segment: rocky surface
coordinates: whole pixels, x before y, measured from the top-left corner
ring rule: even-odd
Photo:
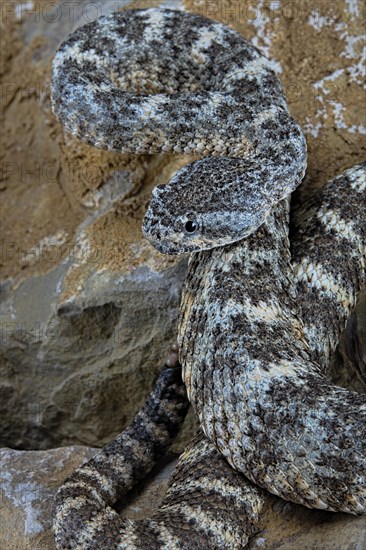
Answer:
[[[187,159],[164,156],[140,157],[107,153],[87,146],[65,134],[52,115],[49,94],[50,64],[60,41],[77,26],[97,14],[88,1],[76,3],[71,13],[63,1],[59,4],[37,3],[19,4],[17,11],[12,12],[10,2],[5,15],[8,33],[4,55],[3,113],[4,117],[2,187],[3,217],[2,248],[1,394],[3,415],[0,431],[2,444],[20,448],[43,448],[72,443],[101,445],[118,432],[141,406],[175,336],[181,286],[187,260],[161,256],[143,238],[140,227],[152,186],[167,180]],[[105,2],[103,14],[115,7],[115,2]]]
[[[65,134],[52,115],[49,96],[50,64],[59,42],[80,24],[116,8],[114,1],[91,5],[85,0],[74,4],[42,2],[4,5],[2,14],[5,32],[2,51],[3,82],[2,93],[3,114],[1,191],[3,203],[1,273],[2,301],[0,387],[3,415],[0,431],[2,444],[24,449],[73,444],[101,445],[119,431],[140,407],[170,343],[174,339],[181,286],[185,271],[185,260],[164,256],[155,251],[142,237],[140,225],[152,187],[168,179],[189,157],[162,155],[140,157],[103,152],[88,146]],[[305,189],[309,190],[344,168],[362,159],[365,154],[365,94],[361,84],[362,27],[366,15],[362,1],[340,0],[336,3],[304,2],[300,3],[276,2],[239,3],[232,1],[212,2],[188,1],[159,3],[168,7],[185,8],[223,21],[240,31],[269,55],[284,84],[291,109],[305,130],[309,147],[309,167]],[[364,348],[359,336],[362,324],[361,317],[352,326],[361,377],[365,375]],[[129,2],[129,6],[154,6],[159,2]],[[337,359],[338,370],[343,361],[340,353]]]
[[[366,546],[366,516],[355,517],[344,514],[338,514],[316,510],[310,510],[298,505],[286,502],[281,499],[269,497],[266,509],[260,519],[260,526],[261,530],[248,547],[251,550],[341,550],[363,550]]]
[[[52,115],[49,94],[51,60],[61,40],[79,25],[116,8],[161,6],[192,11],[228,23],[252,41],[270,57],[285,87],[291,111],[303,127],[309,144],[309,167],[303,189],[306,194],[340,171],[366,158],[366,96],[362,76],[366,7],[362,0],[338,0],[334,2],[276,0],[251,2],[195,0],[76,2],[2,2],[1,6],[2,44],[1,53],[1,146],[0,150],[1,254],[0,436],[2,445],[24,449],[43,449],[65,445],[83,444],[89,447],[70,447],[48,451],[4,451],[2,469],[4,487],[1,548],[53,548],[50,533],[50,498],[65,475],[94,452],[91,447],[102,445],[121,430],[142,404],[175,333],[181,287],[185,272],[185,260],[161,256],[143,239],[140,226],[152,186],[166,182],[189,157],[165,155],[137,156],[103,152],[90,147],[65,134]],[[272,503],[263,517],[263,531],[253,544],[260,548],[361,549],[366,547],[364,520],[346,516],[313,512],[278,501]],[[330,372],[333,381],[363,392],[366,387],[366,292],[349,324]],[[191,417],[180,441],[186,441],[194,424]],[[153,495],[162,495],[164,483],[157,481]],[[146,508],[136,507],[143,515],[149,508],[151,495],[145,498]]]
[[[58,487],[68,474],[94,454],[96,449],[78,446],[73,446],[46,451],[17,451],[4,448],[1,453],[3,468],[0,478],[0,485],[2,504],[0,515],[0,547],[9,550],[51,550],[55,548],[51,529],[53,497]],[[366,545],[366,517],[354,517],[342,514],[309,510],[303,507],[285,502],[278,498],[268,497],[265,509],[260,519],[260,531],[248,547],[252,550],[293,550],[299,548],[303,550],[363,550]],[[162,500],[172,471],[176,463],[175,455],[169,455],[159,469],[154,471],[144,483],[125,502],[121,513],[130,518],[138,520],[149,516]]]
[[[31,549],[46,550],[54,548],[53,536],[51,532],[53,497],[58,487],[68,474],[96,453],[96,449],[78,446],[66,447],[47,451],[17,451],[5,448],[0,451],[1,468],[0,475],[1,506],[0,517],[0,548],[8,550],[27,550]]]
[[[2,466],[0,474],[0,496],[2,505],[0,513],[0,548],[6,550],[51,550],[55,548],[52,531],[52,519],[53,499],[56,491],[66,477],[75,469],[95,454],[97,449],[80,446],[71,446],[45,451],[18,451],[7,448],[0,450],[0,458]],[[150,514],[154,507],[158,506],[164,496],[170,476],[177,460],[176,455],[170,454],[162,462],[158,469],[154,470],[145,482],[129,495],[123,505],[122,513],[131,519],[140,519]]]

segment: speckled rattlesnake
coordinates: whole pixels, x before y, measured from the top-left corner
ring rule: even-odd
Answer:
[[[361,224],[365,211],[366,166],[357,166],[323,188],[295,216],[292,249],[293,271],[290,260],[286,197],[300,182],[305,171],[306,149],[303,134],[288,113],[281,86],[265,58],[240,35],[222,25],[191,14],[155,9],[122,12],[99,20],[76,31],[60,48],[53,66],[53,107],[65,128],[94,146],[122,151],[141,152],[171,151],[194,152],[207,157],[183,167],[167,186],[155,188],[144,222],[144,233],[160,251],[170,253],[193,252],[183,293],[179,343],[184,382],[202,429],[181,458],[162,506],[152,517],[137,523],[121,518],[111,507],[157,459],[171,440],[184,414],[184,390],[173,369],[164,370],[146,405],[130,427],[67,480],[58,493],[54,526],[57,548],[221,548],[243,548],[253,531],[266,494],[257,485],[285,498],[312,507],[363,513],[366,505],[365,397],[327,384],[323,373],[365,276],[365,232]]]

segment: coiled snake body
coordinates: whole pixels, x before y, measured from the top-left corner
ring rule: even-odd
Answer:
[[[60,47],[53,64],[53,103],[55,113],[70,132],[95,146],[124,152],[149,153],[160,151],[190,152],[209,157],[188,165],[178,172],[168,185],[158,187],[154,190],[144,222],[144,231],[158,249],[167,253],[190,252],[235,241],[250,233],[263,222],[271,207],[297,187],[303,177],[306,164],[306,143],[300,128],[289,114],[281,85],[266,59],[239,34],[222,25],[197,16],[169,10],[150,9],[124,12],[100,19],[78,30]]]
[[[328,384],[323,373],[365,277],[365,210],[366,166],[360,164],[328,184],[295,214],[292,241],[292,266],[288,236],[288,205],[285,199],[302,180],[306,162],[306,147],[302,132],[288,112],[282,89],[267,60],[237,33],[220,24],[190,14],[154,9],[128,11],[98,20],[76,31],[60,48],[53,66],[53,109],[67,130],[95,146],[122,151],[145,152],[167,151],[194,152],[205,157],[182,168],[166,186],[155,189],[144,222],[144,233],[160,251],[175,254],[193,251],[183,292],[179,333],[179,351],[184,381],[202,430],[181,457],[164,502],[152,517],[137,523],[121,518],[111,507],[158,458],[171,441],[185,413],[184,390],[175,369],[164,370],[152,394],[133,424],[91,461],[76,471],[63,485],[57,495],[54,527],[57,548],[199,548],[243,548],[253,532],[266,494],[261,488],[307,506],[363,514],[366,506],[365,397]]]

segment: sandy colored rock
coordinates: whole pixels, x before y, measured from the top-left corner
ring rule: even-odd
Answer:
[[[285,0],[266,1],[208,0],[185,0],[184,6],[191,11],[223,22],[240,32],[264,52],[271,60],[283,84],[291,113],[301,125],[307,139],[309,152],[307,173],[305,184],[317,186],[341,171],[365,159],[366,147],[365,135],[366,131],[366,91],[363,85],[363,50],[365,42],[364,30],[366,15],[366,6],[362,0],[343,0],[331,1],[305,0],[300,2]]]
[[[58,487],[67,476],[76,468],[94,455],[97,449],[77,446],[46,451],[17,451],[5,448],[0,451],[1,470],[0,475],[1,506],[0,517],[0,548],[8,550],[50,550],[55,548],[51,530],[52,520],[53,497]]]
[[[249,545],[247,549],[254,550],[264,549],[269,550],[363,550],[366,546],[366,516],[356,517],[344,514],[305,509],[301,506],[286,502],[279,498],[269,497],[266,508],[260,518],[260,532]]]
[[[163,155],[137,157],[96,150],[65,134],[52,115],[49,94],[51,60],[60,41],[81,23],[100,14],[85,0],[78,2],[74,12],[63,11],[62,5],[45,1],[2,4],[1,93],[2,114],[0,191],[2,228],[1,279],[2,298],[0,380],[1,419],[0,430],[2,444],[25,449],[77,444],[100,446],[121,431],[142,404],[175,333],[181,287],[185,272],[185,260],[164,257],[143,240],[140,225],[152,186],[166,182],[189,158]],[[299,198],[349,166],[364,160],[366,149],[366,95],[362,79],[362,56],[366,8],[362,0],[338,0],[334,2],[276,0],[251,2],[231,0],[192,0],[178,1],[130,2],[129,7],[151,7],[159,5],[186,9],[225,22],[251,40],[272,59],[285,88],[291,112],[302,125],[308,141],[309,167]],[[4,451],[2,467],[3,482],[2,537],[1,548],[51,549],[50,515],[52,495],[65,476],[95,452],[90,447],[71,447],[49,451]],[[253,540],[252,548],[362,550],[365,546],[366,519],[309,510],[271,498],[261,520],[261,533]],[[350,321],[330,372],[333,381],[359,391],[366,389],[366,293]],[[151,502],[163,496],[171,464],[150,488],[144,483],[143,492],[130,502],[129,515],[138,518],[149,514]],[[192,414],[180,441],[187,441],[193,425]],[[116,2],[103,2],[104,13],[115,8]]]
[[[53,498],[57,489],[67,475],[93,455],[97,449],[78,446],[74,446],[45,451],[16,451],[4,448],[0,454],[3,467],[0,477],[0,488],[2,495],[2,508],[0,517],[0,547],[9,550],[54,550],[53,536],[51,531]],[[260,531],[248,546],[252,550],[260,549],[273,550],[295,550],[299,548],[303,550],[364,550],[366,543],[366,518],[311,510],[284,501],[278,498],[268,496],[265,508],[260,518]],[[171,453],[124,502],[120,513],[127,517],[137,520],[150,516],[163,499],[172,471],[178,459]]]
[[[94,455],[98,449],[79,446],[71,446],[45,451],[18,451],[5,448],[0,451],[1,470],[0,475],[0,496],[2,504],[0,514],[0,548],[6,550],[54,550],[55,546],[52,531],[52,513],[54,496],[58,488],[66,477],[74,470]],[[177,456],[171,453],[164,458],[158,468],[154,470],[144,482],[137,487],[123,502],[123,514],[132,519],[140,519],[151,514],[154,508],[159,505],[164,496],[170,476],[177,462]]]
[[[139,157],[106,152],[87,146],[64,132],[52,115],[49,94],[51,60],[60,41],[79,25],[99,14],[86,0],[75,5],[72,12],[62,4],[50,6],[44,1],[12,8],[9,3],[2,16],[6,24],[2,50],[3,112],[1,192],[2,208],[2,243],[1,274],[2,300],[1,385],[3,420],[0,432],[3,444],[25,448],[46,448],[51,446],[73,444],[101,445],[119,432],[141,405],[175,334],[180,292],[185,270],[185,260],[160,255],[142,238],[141,222],[151,190],[154,185],[168,181],[176,170],[188,161],[188,157],[160,155]],[[226,22],[250,39],[272,59],[286,90],[291,111],[303,126],[309,145],[309,168],[304,189],[319,185],[327,178],[362,159],[365,153],[365,93],[361,84],[361,60],[364,7],[362,2],[340,0],[336,3],[250,2],[186,0],[184,8]],[[348,334],[348,349],[362,349],[362,320],[360,316]],[[338,354],[334,376],[338,380],[355,378],[354,374],[338,375],[343,355]],[[356,352],[357,372],[365,372],[364,352]],[[105,2],[102,9],[105,14],[116,8],[114,2]],[[163,6],[181,8],[184,2],[164,2]],[[154,6],[160,2],[139,2],[137,7]]]
[[[0,386],[3,413],[0,431],[2,444],[23,448],[46,448],[62,444],[79,443],[101,445],[119,432],[142,404],[170,346],[175,339],[181,285],[184,278],[186,260],[159,255],[142,236],[141,224],[152,186],[170,180],[172,173],[188,160],[165,155],[140,157],[105,152],[86,145],[64,133],[52,114],[49,93],[51,61],[61,40],[94,13],[87,1],[78,3],[72,15],[64,4],[36,3],[32,13],[30,5],[19,5],[18,11],[7,6],[3,83],[2,184],[2,236],[1,277],[2,296]],[[103,9],[106,14],[115,7],[115,2],[104,2]]]
[[[355,310],[349,320],[333,359],[328,374],[330,380],[337,385],[343,386],[355,391],[366,393],[366,288],[361,294]]]

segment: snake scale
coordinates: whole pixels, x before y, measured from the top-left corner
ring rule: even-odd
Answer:
[[[289,114],[282,88],[268,61],[239,34],[223,25],[195,15],[169,10],[129,10],[100,19],[75,31],[59,48],[53,66],[52,98],[54,111],[66,129],[86,142],[101,148],[133,153],[171,151],[197,154],[200,158],[179,170],[167,185],[155,188],[143,223],[144,233],[159,251],[172,254],[191,253],[182,299],[178,342],[182,376],[174,350],[143,408],[129,427],[66,480],[57,493],[54,526],[57,548],[163,548],[167,549],[222,548],[243,549],[254,532],[267,492],[310,507],[361,514],[366,510],[366,397],[329,384],[324,374],[346,320],[365,281],[366,164],[355,166],[327,184],[293,214],[290,251],[287,196],[300,184],[306,165],[306,144],[300,128]],[[176,435],[187,407],[183,380],[201,428],[187,450],[181,455],[164,501],[152,517],[136,522],[119,516],[112,506],[157,462]]]

